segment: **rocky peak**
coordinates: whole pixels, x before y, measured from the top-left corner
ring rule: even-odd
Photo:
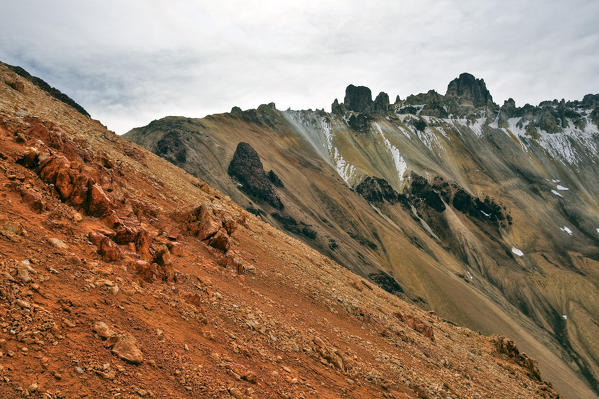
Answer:
[[[344,103],[345,107],[349,110],[359,112],[370,112],[373,106],[372,95],[371,91],[368,87],[362,86],[355,86],[351,84],[346,88]]]
[[[475,78],[472,74],[466,73],[462,73],[459,77],[451,81],[448,86],[445,96],[448,97],[456,97],[464,102],[471,102],[474,107],[484,106],[493,102],[491,94],[487,89],[484,80]]]
[[[337,114],[343,114],[343,108],[341,104],[339,103],[337,98],[335,98],[335,99],[331,106],[331,112]]]
[[[374,112],[381,113],[387,112],[389,110],[390,102],[388,94],[384,92],[380,92],[375,99],[373,107],[374,108]]]

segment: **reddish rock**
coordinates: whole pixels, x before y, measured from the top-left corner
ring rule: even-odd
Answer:
[[[36,192],[26,188],[21,188],[20,191],[22,201],[26,204],[33,210],[38,213],[42,212],[47,208],[43,200],[41,195]]]
[[[112,353],[116,355],[120,358],[130,363],[135,364],[140,364],[144,361],[143,354],[139,348],[138,348],[136,339],[132,335],[128,334],[121,334],[108,338],[112,346]]]
[[[182,247],[181,243],[177,242],[169,242],[168,241],[167,246],[171,254],[177,256],[182,256],[183,254]]]
[[[434,335],[433,327],[428,323],[420,319],[413,315],[403,315],[399,312],[396,312],[395,315],[398,319],[407,324],[409,327],[433,341],[435,340]]]
[[[107,215],[110,211],[111,207],[111,202],[100,186],[97,184],[93,184],[90,188],[89,196],[88,209],[88,213],[93,216],[97,216],[99,217]]]
[[[122,254],[120,249],[117,244],[107,237],[103,237],[100,243],[98,252],[103,258],[106,262],[117,261],[122,258]]]
[[[158,249],[154,258],[154,262],[162,266],[170,265],[171,261],[171,255],[167,247],[163,245],[163,246]]]
[[[135,228],[122,224],[116,228],[115,242],[119,244],[127,244],[131,242],[135,242],[138,232]]]
[[[103,234],[97,231],[92,231],[88,233],[88,238],[91,243],[100,248],[100,244],[104,238],[106,238],[107,237]]]
[[[224,252],[228,251],[231,245],[230,241],[230,237],[224,228],[220,228],[208,241],[209,245]]]
[[[228,234],[231,235],[237,230],[237,224],[235,220],[231,217],[226,217],[223,221],[223,225],[225,228]]]
[[[138,253],[142,259],[149,260],[150,256],[150,248],[151,242],[149,234],[145,229],[139,230],[135,239],[135,246]]]
[[[217,233],[222,224],[222,222],[215,216],[212,208],[204,204],[197,208],[192,215],[192,222],[190,227],[193,234],[197,236],[201,240],[207,239]]]

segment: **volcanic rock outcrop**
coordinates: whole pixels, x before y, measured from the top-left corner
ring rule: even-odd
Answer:
[[[260,201],[266,202],[276,209],[283,209],[283,204],[272,183],[264,171],[263,166],[258,154],[248,143],[240,142],[237,147],[228,168],[228,174],[238,180],[241,185],[241,189]]]

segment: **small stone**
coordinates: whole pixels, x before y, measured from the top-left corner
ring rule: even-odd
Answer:
[[[63,321],[65,325],[71,328],[75,327],[76,324],[71,320],[69,319],[64,319]]]
[[[48,239],[48,242],[56,248],[59,249],[67,249],[68,247],[68,245],[64,243],[64,242],[57,238],[56,238],[53,237]]]
[[[189,351],[189,348],[187,344],[185,344],[184,347],[185,351]]]
[[[132,335],[128,334],[122,334],[112,338],[114,338],[114,344],[112,349],[112,353],[116,355],[120,358],[124,360],[133,364],[141,364],[143,361],[143,354],[137,346],[137,341]]]
[[[116,333],[114,331],[110,329],[106,323],[101,321],[96,321],[98,322],[95,322],[93,327],[93,331],[97,333],[101,338],[106,339],[113,337]]]
[[[31,278],[29,274],[31,272],[35,270],[30,266],[30,264],[29,260],[25,260],[21,262],[20,262],[17,268],[17,275],[18,279],[24,283],[30,282]]]
[[[32,383],[28,388],[29,392],[36,392],[38,389],[39,388],[37,383]]]
[[[15,301],[17,305],[23,308],[29,309],[31,306],[29,302],[28,302],[24,300],[18,299]]]
[[[82,374],[84,373],[84,370],[79,366],[78,365],[75,369],[76,373],[81,375]]]

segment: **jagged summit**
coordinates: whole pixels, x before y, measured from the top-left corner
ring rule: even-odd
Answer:
[[[465,102],[471,102],[474,107],[485,106],[493,103],[492,97],[486,86],[484,80],[475,78],[472,74],[466,73],[461,73],[459,77],[451,81],[448,86],[445,96],[448,97],[456,97]]]

